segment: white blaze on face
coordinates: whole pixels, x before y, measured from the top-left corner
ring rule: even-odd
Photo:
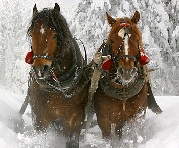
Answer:
[[[43,27],[43,26],[42,24],[40,31],[41,34],[44,34],[45,30]]]
[[[129,35],[125,36],[125,39],[124,37],[125,31],[125,30],[123,27],[120,31],[119,29],[118,36],[119,36],[123,39],[124,38],[124,44],[125,55],[129,55],[128,50],[129,49],[128,40],[131,35],[132,34],[127,34]],[[126,58],[126,61],[128,61],[128,58]]]

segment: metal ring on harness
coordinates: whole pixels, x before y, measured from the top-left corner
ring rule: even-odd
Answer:
[[[43,55],[34,55],[32,59],[34,59],[38,58],[51,60],[53,61],[55,58],[51,56]]]

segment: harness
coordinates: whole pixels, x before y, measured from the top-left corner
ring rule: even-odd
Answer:
[[[33,59],[37,58],[48,59],[53,61],[53,67],[49,70],[51,74],[53,80],[54,81],[45,79],[46,80],[40,79],[38,79],[35,73],[33,68],[31,66],[31,71],[29,72],[28,89],[27,95],[24,102],[21,107],[20,112],[19,110],[20,115],[23,115],[26,109],[29,102],[29,98],[30,88],[32,82],[36,82],[40,85],[46,86],[42,88],[45,91],[50,92],[63,93],[66,98],[69,98],[76,95],[80,92],[81,92],[84,87],[89,83],[91,76],[92,73],[91,64],[87,65],[87,59],[86,50],[84,46],[85,45],[83,45],[85,53],[85,61],[82,56],[78,45],[75,39],[77,38],[73,38],[73,43],[74,41],[75,48],[73,51],[73,63],[70,69],[60,77],[57,77],[53,69],[57,66],[59,66],[54,63],[57,63],[57,58],[55,57],[44,55],[33,55],[30,51],[28,54],[27,55],[31,58],[30,59],[26,58],[27,62],[28,60],[32,61],[27,64],[32,64]],[[79,85],[78,84],[80,81],[83,76],[83,83]],[[81,41],[80,41],[81,43],[83,42]],[[28,55],[29,54],[30,53],[30,55]]]
[[[123,58],[129,58],[133,60],[134,60],[136,68],[138,69],[138,76],[136,76],[134,80],[126,87],[125,87],[120,84],[114,84],[121,86],[119,87],[112,85],[113,81],[113,76],[114,74],[109,72],[108,70],[101,69],[101,75],[99,80],[99,84],[106,95],[120,100],[124,102],[123,105],[123,110],[125,110],[125,104],[126,100],[134,96],[140,92],[144,85],[146,81],[145,74],[146,74],[141,67],[140,63],[139,65],[140,49],[140,45],[138,48],[138,52],[139,56],[135,57],[135,56],[126,55],[122,55],[118,56],[118,54],[121,50],[123,45],[124,45],[125,37],[128,37],[129,35],[129,30],[130,24],[126,23],[121,23],[120,26],[124,27],[125,33],[122,39],[122,42],[119,46],[116,52],[114,54],[111,50],[111,44],[113,44],[109,42],[110,40],[105,41],[105,39],[103,42],[101,46],[98,51],[99,52],[103,51],[102,52],[102,56],[105,56],[110,55],[116,70],[118,67],[118,61]],[[100,64],[103,65],[103,64],[104,63]],[[100,66],[99,63],[98,66]]]
[[[139,73],[137,78],[133,81],[133,83],[126,88],[118,88],[111,85],[110,81],[112,81],[111,74],[110,75],[109,71],[103,71],[102,69],[101,77],[99,81],[99,83],[104,92],[109,96],[116,98],[123,101],[128,99],[137,94],[138,94],[143,87],[145,82],[144,71],[139,66],[138,68],[138,73]],[[111,51],[111,47],[107,42],[103,42],[102,46],[100,50],[102,50],[103,57],[105,55],[106,55],[110,54],[114,64],[116,65],[115,63],[120,59],[126,57],[133,59],[136,62],[138,62],[138,59],[136,57],[128,55],[122,55],[118,57],[114,55]],[[122,48],[121,44],[118,50],[121,50],[121,46]]]
[[[138,94],[143,87],[145,82],[145,78],[137,77],[139,78],[135,80],[130,86],[122,88],[121,89],[117,87],[113,86],[110,84],[110,80],[109,77],[102,77],[104,78],[100,79],[100,85],[103,90],[107,95],[120,100],[123,101],[125,101],[130,98]]]
[[[124,58],[128,58],[132,59],[136,64],[139,59],[139,55],[138,57],[133,56],[129,55],[125,55],[125,54],[118,56],[118,53],[121,51],[122,47],[123,43],[124,45],[124,41],[126,37],[129,37],[129,32],[128,28],[129,29],[128,27],[130,27],[130,24],[126,23],[121,23],[120,26],[124,27],[125,31],[125,33],[122,39],[122,42],[119,46],[116,52],[117,53],[113,53],[111,50],[111,44],[112,44],[108,39],[104,45],[103,44],[104,48],[102,49],[103,55],[109,55],[107,54],[111,55],[113,62],[117,68],[117,63],[120,59]],[[140,48],[139,46],[138,51],[138,52],[140,56]]]

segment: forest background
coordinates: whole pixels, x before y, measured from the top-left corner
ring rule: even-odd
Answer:
[[[31,50],[30,38],[27,36],[27,32],[32,16],[32,9],[35,3],[37,4],[37,8],[41,10],[45,7],[50,8],[54,7],[54,3],[56,2],[60,4],[62,14],[64,15],[67,20],[71,31],[73,35],[82,40],[87,50],[88,57],[88,61],[91,60],[94,53],[101,45],[104,39],[106,39],[110,28],[106,20],[105,12],[107,11],[114,18],[126,16],[131,17],[137,9],[140,12],[141,16],[139,27],[142,33],[143,41],[143,45],[147,53],[151,60],[149,67],[155,69],[155,71],[151,73],[153,89],[154,94],[158,96],[165,95],[171,95],[175,96],[179,95],[179,2],[176,0],[146,0],[142,1],[138,0],[77,0],[76,5],[63,5],[60,0],[15,0],[1,0],[0,11],[0,77],[0,84],[7,89],[12,91],[15,93],[25,94],[27,90],[28,86],[27,82],[30,68],[24,61],[27,52]]]

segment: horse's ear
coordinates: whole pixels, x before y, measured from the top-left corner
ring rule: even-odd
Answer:
[[[106,12],[106,17],[109,24],[111,26],[117,21],[113,18]]]
[[[59,12],[60,12],[60,7],[56,2],[55,4],[54,11]]]
[[[136,11],[133,16],[131,20],[136,24],[139,22],[140,17],[140,13],[137,11]]]
[[[33,8],[33,15],[35,15],[38,11],[36,5],[36,3]]]

